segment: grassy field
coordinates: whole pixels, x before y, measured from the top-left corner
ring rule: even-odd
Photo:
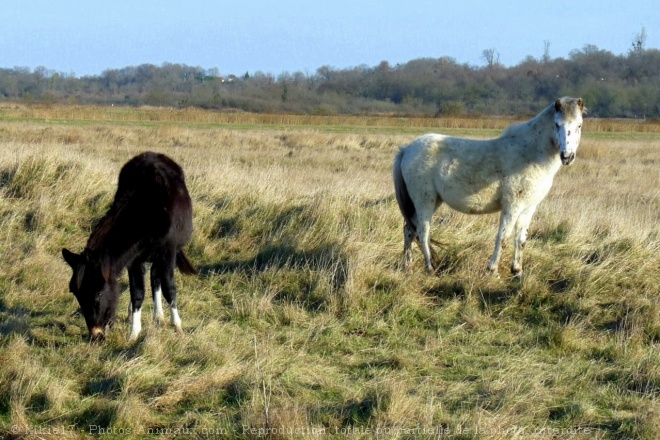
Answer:
[[[499,280],[485,273],[496,234],[497,216],[463,216],[443,207],[436,215],[432,236],[447,245],[439,250],[442,262],[438,277],[426,276],[417,248],[413,273],[401,272],[402,221],[392,193],[391,163],[397,148],[424,131],[437,130],[478,137],[491,136],[499,126],[472,126],[468,120],[438,129],[436,119],[420,126],[365,118],[317,125],[297,119],[217,121],[215,112],[189,119],[171,116],[176,111],[149,109],[152,119],[84,116],[49,108],[30,113],[23,107],[3,106],[0,115],[0,438],[270,438],[655,439],[660,431],[660,131],[620,123],[618,130],[592,129],[592,120],[585,120],[583,139],[575,165],[560,170],[553,188],[532,221],[522,280],[508,278],[511,248],[504,253]],[[70,270],[59,255],[62,246],[81,251],[94,222],[111,204],[120,165],[145,149],[167,153],[183,166],[194,205],[194,236],[187,253],[202,272],[198,277],[177,276],[184,336],[150,322],[151,300],[146,301],[141,338],[128,342],[127,294],[123,294],[118,319],[105,344],[89,346],[84,321],[68,288]]]

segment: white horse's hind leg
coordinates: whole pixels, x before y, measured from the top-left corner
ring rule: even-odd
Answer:
[[[410,270],[412,261],[412,243],[415,239],[417,235],[409,223],[404,223],[404,241],[403,262],[403,266],[404,270]]]
[[[433,209],[424,209],[418,210],[417,217],[417,230],[420,246],[424,257],[426,269],[429,274],[434,274],[434,269],[432,259],[432,254],[430,246],[430,226],[433,213]]]
[[[514,254],[511,271],[514,276],[520,276],[522,273],[522,261],[523,249],[527,239],[528,228],[537,206],[530,206],[521,213],[516,221],[514,243]]]

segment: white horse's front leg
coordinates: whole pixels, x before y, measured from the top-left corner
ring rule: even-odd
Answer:
[[[493,274],[497,274],[502,249],[505,244],[507,239],[512,235],[514,223],[513,220],[515,218],[510,210],[505,210],[503,209],[501,214],[499,227],[494,250],[487,269]]]
[[[523,249],[527,239],[528,229],[530,223],[535,211],[536,206],[530,206],[521,213],[516,221],[514,243],[514,254],[511,271],[514,276],[520,276],[522,273],[522,261]]]

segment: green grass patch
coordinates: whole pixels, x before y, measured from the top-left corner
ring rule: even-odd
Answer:
[[[464,216],[442,209],[433,225],[433,236],[447,245],[438,248],[440,267],[437,276],[426,276],[417,248],[411,273],[401,271],[402,222],[392,194],[390,167],[394,152],[420,127],[402,127],[258,125],[228,126],[213,122],[159,121],[111,121],[0,122],[0,255],[0,437],[25,436],[37,427],[66,428],[68,438],[88,438],[104,428],[103,438],[148,437],[241,438],[344,437],[438,438],[499,438],[535,436],[553,438],[652,439],[660,429],[659,309],[656,286],[660,285],[657,224],[647,220],[656,214],[657,186],[647,168],[660,151],[640,143],[619,148],[644,149],[638,164],[633,154],[616,191],[580,179],[597,174],[604,183],[621,171],[606,152],[619,141],[604,137],[605,146],[583,161],[584,172],[562,171],[531,225],[522,279],[508,277],[511,249],[505,250],[499,279],[485,272],[496,231],[497,218]],[[105,212],[113,196],[119,167],[143,148],[168,153],[184,166],[194,205],[194,237],[186,251],[200,271],[199,277],[176,276],[184,335],[177,335],[169,325],[159,327],[151,321],[152,302],[146,299],[141,337],[128,342],[127,293],[122,295],[117,322],[103,345],[88,345],[84,321],[68,288],[70,271],[59,255],[63,246],[80,251],[95,220]],[[485,129],[474,134],[483,138],[492,134]]]

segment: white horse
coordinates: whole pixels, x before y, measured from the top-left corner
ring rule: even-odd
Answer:
[[[423,135],[399,151],[393,163],[393,175],[396,198],[405,221],[403,264],[407,269],[412,261],[412,241],[417,239],[424,256],[427,272],[433,273],[434,252],[430,247],[430,227],[432,216],[443,201],[458,212],[469,214],[484,214],[502,211],[494,250],[487,269],[497,274],[502,246],[515,230],[513,263],[510,270],[518,277],[522,272],[522,250],[527,237],[527,229],[537,206],[549,192],[555,175],[562,164],[569,165],[574,161],[581,136],[582,116],[586,111],[582,99],[562,97],[529,121],[507,127],[498,138],[487,140],[470,140],[434,134]]]

